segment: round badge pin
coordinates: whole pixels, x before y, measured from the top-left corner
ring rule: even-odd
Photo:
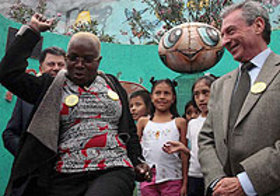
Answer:
[[[68,96],[65,98],[65,104],[70,107],[72,107],[76,105],[79,101],[79,97],[76,95],[73,94]]]
[[[257,94],[261,93],[265,90],[267,86],[266,83],[262,82],[258,82],[256,83],[251,87],[251,91],[253,94]]]
[[[119,100],[119,97],[117,93],[111,90],[108,90],[108,94],[109,98],[110,98],[115,101]]]

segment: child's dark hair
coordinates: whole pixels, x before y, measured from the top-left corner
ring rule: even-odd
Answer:
[[[197,83],[203,80],[204,80],[206,85],[210,88],[212,84],[217,78],[217,77],[211,74],[212,75],[205,75],[201,77],[196,80],[192,87],[192,100],[194,104],[195,107],[199,109],[195,101],[194,96],[194,89]]]
[[[151,100],[150,93],[146,90],[139,90],[134,92],[130,95],[129,99],[131,100],[133,98],[138,97],[138,96],[142,98],[148,111],[148,114],[150,114],[151,108]]]
[[[152,94],[155,88],[158,84],[165,83],[170,86],[174,95],[175,99],[173,103],[170,108],[170,112],[172,115],[172,119],[179,117],[179,116],[176,105],[177,103],[176,92],[175,87],[177,86],[177,82],[175,80],[165,79],[158,80],[154,80],[154,78],[153,76],[150,80],[151,84],[152,84],[151,93]],[[151,115],[150,120],[152,120],[154,116],[155,110],[155,108],[153,104],[152,103],[151,111]]]
[[[187,107],[188,109],[191,105],[192,106],[198,110],[199,112],[199,110],[196,105],[194,101],[192,100],[191,100],[187,102],[184,109],[184,114],[181,116],[186,119],[186,113]]]

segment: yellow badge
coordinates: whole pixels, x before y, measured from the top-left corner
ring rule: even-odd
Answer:
[[[258,82],[254,84],[251,88],[251,92],[254,94],[258,94],[264,91],[265,90],[267,86],[266,83],[262,82]]]
[[[111,90],[108,90],[108,94],[109,98],[110,98],[115,101],[119,100],[119,97],[117,93]]]
[[[65,104],[70,107],[72,107],[76,105],[79,101],[79,97],[76,95],[73,94],[68,96],[65,98]]]

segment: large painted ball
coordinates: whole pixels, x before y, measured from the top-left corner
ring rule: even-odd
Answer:
[[[171,29],[163,35],[160,41],[158,49],[159,55],[161,59],[166,66],[174,71],[182,73],[191,73],[200,72],[208,69],[214,66],[221,58],[223,54],[224,50],[222,46],[220,31],[214,27],[210,25],[203,23],[193,22],[195,23],[185,23],[177,26]]]

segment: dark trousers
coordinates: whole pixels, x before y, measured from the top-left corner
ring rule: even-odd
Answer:
[[[203,178],[199,178],[188,176],[188,180],[187,193],[188,196],[203,196],[204,194],[204,180]]]
[[[48,179],[48,184],[44,179],[40,179],[37,181],[39,190],[33,189],[35,194],[40,196],[97,196],[132,196],[135,185],[135,174],[131,168],[126,168],[120,167],[118,168],[108,169],[103,171],[85,172],[75,173],[71,174],[71,173],[66,174],[60,173],[56,173]],[[38,190],[41,192],[38,194]]]

